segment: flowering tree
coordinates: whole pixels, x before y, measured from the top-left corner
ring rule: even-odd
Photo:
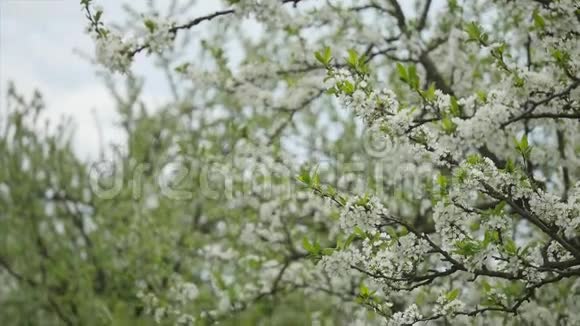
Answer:
[[[7,211],[0,213],[0,274],[10,286],[2,290],[3,319],[25,323],[50,320],[65,324],[157,323],[186,325],[222,323],[411,325],[416,324],[580,324],[580,102],[579,54],[580,8],[574,0],[480,1],[405,1],[227,0],[214,12],[197,16],[191,4],[172,1],[166,9],[149,2],[144,12],[127,6],[127,24],[107,21],[107,10],[88,0],[80,1],[96,48],[94,59],[115,99],[127,143],[112,149],[114,164],[80,162],[71,151],[66,130],[39,133],[38,113],[43,107],[40,94],[29,101],[10,89],[11,110],[2,124],[0,199]],[[131,65],[147,55],[166,79],[171,98],[153,112],[147,108],[142,92],[143,81]]]

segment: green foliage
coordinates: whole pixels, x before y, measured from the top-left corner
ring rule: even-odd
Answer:
[[[457,125],[447,116],[441,120],[441,126],[444,131],[448,134],[453,134],[455,131],[457,127]]]
[[[370,291],[368,287],[363,283],[361,283],[359,287],[359,292],[358,296],[356,300],[360,303],[363,304],[370,302],[378,302],[378,298],[377,298],[373,295],[377,292],[375,291]]]
[[[144,21],[145,28],[146,27],[150,33],[154,33],[157,27],[156,23],[152,20],[148,19]]]
[[[323,50],[315,52],[315,58],[326,67],[328,68],[330,66],[332,59],[332,55],[330,47],[326,46]]]
[[[359,74],[364,76],[369,74],[369,69],[367,57],[363,55],[359,55],[357,51],[354,49],[349,49],[348,51],[348,55],[345,59],[345,60],[351,69],[352,69]]]
[[[555,49],[551,52],[552,56],[555,60],[557,65],[561,67],[562,69],[567,70],[571,60],[570,54],[567,52],[561,49]]]
[[[483,159],[480,154],[474,153],[468,155],[466,160],[468,164],[473,165],[481,164],[483,161]]]
[[[396,67],[399,75],[400,80],[401,80],[407,84],[412,90],[414,90],[418,91],[419,89],[420,81],[417,72],[416,66],[414,65],[410,65],[406,67],[400,63],[397,63]]]
[[[537,29],[544,30],[546,25],[544,18],[540,15],[539,11],[536,7],[532,13],[532,18],[534,22],[534,25]]]
[[[515,256],[517,253],[518,249],[515,243],[512,239],[506,239],[504,245],[504,250],[509,254],[513,256]]]
[[[436,100],[435,89],[436,91],[435,84],[436,83],[431,83],[428,89],[423,91],[422,89],[420,92],[421,94],[424,99],[429,102],[432,102]],[[406,71],[405,74],[406,76]]]
[[[455,248],[455,253],[460,255],[467,256],[473,256],[480,252],[485,246],[481,243],[477,241],[466,239],[464,240],[458,241],[454,244],[456,249]]]
[[[465,42],[474,42],[478,43],[483,46],[487,46],[489,43],[489,36],[477,22],[473,21],[465,25],[464,29],[468,36],[468,38]]]
[[[522,139],[518,140],[514,137],[515,148],[517,152],[521,154],[524,159],[525,160],[529,160],[532,149],[533,148],[529,145],[528,140],[527,134],[525,134],[520,138]]]
[[[445,297],[448,303],[449,302],[454,301],[459,296],[460,292],[460,290],[459,289],[455,289],[448,292]]]

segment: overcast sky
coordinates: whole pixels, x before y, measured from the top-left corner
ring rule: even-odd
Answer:
[[[85,24],[78,0],[0,0],[0,84],[4,96],[8,80],[14,81],[18,90],[30,95],[33,89],[41,90],[47,104],[47,115],[56,120],[64,114],[72,116],[76,123],[76,136],[74,140],[75,148],[82,157],[93,156],[98,150],[98,136],[91,110],[95,110],[100,120],[112,122],[113,108],[106,89],[95,75],[95,70],[86,59],[75,53],[74,49],[82,49],[90,53],[92,48],[91,39],[83,32]],[[1,99],[2,107],[6,99]]]
[[[0,88],[2,92],[0,103],[0,111],[4,110],[6,89],[8,80],[14,81],[18,90],[30,95],[34,89],[40,90],[44,96],[47,106],[46,115],[55,121],[64,115],[71,116],[75,120],[76,132],[73,142],[76,150],[82,158],[95,158],[99,147],[99,140],[94,111],[103,126],[105,144],[119,141],[124,136],[112,126],[117,117],[110,97],[102,81],[97,77],[95,67],[78,53],[80,51],[91,54],[93,49],[92,41],[84,32],[86,23],[78,0],[0,0]],[[165,94],[164,84],[155,85],[155,78],[147,78],[146,88],[147,100],[151,103],[161,103]],[[122,2],[117,0],[98,0],[106,10],[106,19],[113,21],[122,19],[120,7]],[[138,73],[150,77],[154,70],[146,61],[135,67]],[[199,10],[208,12],[212,9],[208,1],[200,1]]]

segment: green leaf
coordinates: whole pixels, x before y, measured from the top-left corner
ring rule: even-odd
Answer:
[[[508,160],[506,162],[505,168],[505,172],[510,173],[514,173],[516,171],[516,167],[515,163],[512,159],[508,158]]]
[[[485,233],[484,237],[483,246],[486,247],[491,243],[495,243],[499,242],[499,232],[496,230],[487,230]]]
[[[313,173],[311,185],[311,187],[315,188],[319,188],[320,186],[320,176],[317,170]]]
[[[310,242],[308,239],[309,238],[304,237],[302,241],[303,248],[308,252],[310,253],[314,253],[314,247]]]
[[[447,2],[449,10],[452,13],[456,11],[460,8],[457,0],[448,0]]]
[[[500,216],[504,214],[503,213],[505,207],[507,203],[504,201],[500,201],[493,210],[493,214],[496,216]]]
[[[348,95],[352,95],[353,94],[355,90],[355,86],[349,81],[344,81],[340,86],[340,88],[344,93]]]
[[[327,185],[326,187],[325,194],[331,197],[335,197],[337,194],[337,190],[333,187],[331,185]]]
[[[474,41],[478,41],[481,33],[479,25],[474,21],[473,21],[468,24],[467,23],[464,29],[468,36],[468,42]]]
[[[425,99],[426,100],[430,102],[434,102],[436,98],[435,93],[435,83],[431,83],[428,89],[424,91],[421,92],[422,95]]]
[[[218,272],[214,272],[213,275],[214,279],[216,282],[218,288],[224,290],[227,288],[226,284],[222,277]]]
[[[189,63],[185,63],[175,67],[175,69],[174,70],[179,73],[183,73],[182,74],[186,73],[188,68],[189,68],[190,64]]]
[[[370,197],[366,194],[364,196],[360,197],[356,203],[354,203],[358,206],[362,207],[366,207],[367,205],[370,201]]]
[[[148,19],[144,21],[144,23],[146,27],[149,31],[151,33],[152,33],[156,30],[157,26],[155,22],[149,19]]]
[[[329,88],[325,93],[325,94],[330,95],[336,95],[338,92],[336,88]]]
[[[341,249],[345,249],[349,247],[352,242],[359,237],[356,233],[354,233],[350,235],[344,243]]]
[[[408,71],[409,85],[410,85],[412,89],[416,90],[419,89],[419,79],[417,73],[416,67],[415,65],[411,65],[408,67]]]
[[[482,103],[486,103],[487,101],[487,94],[483,91],[477,91],[476,94],[478,98]]]
[[[524,86],[525,82],[525,80],[521,77],[516,74],[514,74],[514,80],[513,85],[518,88],[520,88]]]
[[[309,170],[303,167],[301,170],[300,174],[298,175],[297,180],[303,183],[308,186],[311,186],[312,181]]]
[[[454,300],[458,297],[460,292],[459,289],[454,289],[446,294],[446,299],[449,303],[450,302]]]
[[[348,52],[348,56],[346,59],[347,63],[353,68],[357,68],[358,66],[359,60],[359,56],[355,49],[349,49]]]
[[[95,12],[94,18],[95,22],[100,22],[101,16],[102,18],[103,11],[99,10]]]
[[[532,16],[534,22],[534,26],[539,29],[542,30],[546,29],[545,28],[545,22],[544,18],[540,15],[538,7],[533,11]]]
[[[476,165],[482,162],[483,162],[483,160],[481,156],[479,154],[475,153],[473,154],[468,155],[466,160],[468,164],[472,165]]]
[[[529,158],[532,149],[529,145],[527,134],[524,134],[520,140],[514,139],[515,147],[518,152],[526,159],[530,159]]]
[[[457,169],[455,173],[455,176],[456,178],[459,183],[463,183],[467,178],[468,177],[468,173],[466,169],[462,167],[458,169]]]
[[[323,250],[322,248],[321,254],[325,256],[329,256],[333,254],[335,250],[336,249],[330,248],[324,248]]]
[[[446,176],[442,174],[439,174],[437,178],[437,183],[440,187],[442,189],[447,189],[448,185],[448,180]]]
[[[325,66],[328,67],[330,64],[332,60],[332,56],[330,47],[326,46],[323,50],[315,52],[315,58],[321,63]]]
[[[441,121],[441,127],[446,134],[453,134],[457,128],[457,126],[450,118],[446,116]]]
[[[470,225],[470,231],[474,232],[479,230],[481,227],[481,223],[479,222],[475,222],[471,224]]]
[[[387,234],[394,240],[398,240],[399,238],[399,237],[396,231],[393,227],[389,226],[387,226],[386,229]]]
[[[397,63],[396,66],[399,76],[400,79],[405,82],[408,83],[408,77],[406,68],[400,63]]]
[[[516,255],[517,253],[517,247],[515,243],[512,239],[507,239],[504,244],[504,250],[511,255]]]
[[[327,64],[326,63],[322,54],[318,51],[317,50],[314,54],[316,59],[321,63],[323,64]]]
[[[461,116],[461,109],[458,103],[458,101],[456,97],[455,96],[451,96],[450,99],[451,99],[450,103],[451,102],[450,112],[454,117],[458,117]]]
[[[491,285],[486,281],[484,279],[481,283],[482,286],[485,293],[486,293],[490,292],[492,288],[491,289]]]
[[[324,48],[324,57],[325,61],[329,63],[332,58],[332,55],[330,47],[328,47],[328,46]]]
[[[354,228],[354,233],[361,238],[364,239],[366,236],[365,232],[360,228],[360,227],[356,226]]]
[[[553,58],[555,59],[557,64],[562,68],[566,69],[571,59],[570,54],[565,51],[558,49],[556,49],[551,52]]]
[[[487,46],[489,40],[489,36],[484,32],[482,28],[477,22],[473,21],[465,26],[464,30],[468,35],[468,40],[465,42],[477,42],[481,44],[482,45]]]
[[[455,246],[456,248],[455,252],[458,254],[465,256],[472,256],[478,253],[482,248],[481,244],[479,242],[467,239],[455,242]]]
[[[359,291],[361,296],[366,297],[368,297],[370,293],[370,292],[367,286],[364,285],[364,283],[361,283],[359,287]]]
[[[400,232],[399,233],[400,236],[404,236],[408,235],[409,232],[407,228],[403,226]]]
[[[409,65],[409,67],[405,68],[402,64],[398,63],[397,63],[396,67],[399,75],[399,78],[403,81],[408,85],[414,90],[419,91],[419,78],[417,74],[416,66],[414,65]]]

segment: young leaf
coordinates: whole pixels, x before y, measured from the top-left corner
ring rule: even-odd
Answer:
[[[491,291],[491,286],[487,281],[483,280],[482,280],[481,284],[483,288],[485,293],[487,293]]]
[[[539,12],[538,8],[537,8],[533,10],[532,17],[534,22],[534,26],[539,29],[542,30],[546,29],[545,28],[545,21],[543,17],[539,14]]]
[[[405,82],[408,83],[408,79],[407,72],[406,68],[400,63],[397,63],[396,66],[399,76],[400,79]]]
[[[144,21],[144,23],[146,27],[150,33],[153,33],[157,27],[156,23],[153,21],[149,19],[148,19]]]
[[[458,102],[456,97],[455,96],[451,96],[450,99],[451,99],[450,103],[451,102],[450,112],[454,117],[458,117],[461,116],[461,109]]]
[[[447,134],[453,134],[457,128],[457,126],[450,118],[446,116],[441,121],[441,126],[443,130]]]
[[[345,249],[349,247],[352,242],[359,237],[356,233],[352,233],[347,239],[342,246],[341,249]]]
[[[512,239],[507,239],[504,244],[504,249],[507,253],[511,255],[515,255],[517,252],[517,247],[515,243]]]
[[[393,227],[389,226],[387,226],[386,229],[387,234],[394,240],[398,240],[399,238],[399,237],[396,231]]]
[[[308,186],[310,186],[312,182],[310,174],[307,168],[302,168],[300,173],[297,178],[298,181],[303,183]]]
[[[332,56],[330,47],[326,46],[322,51],[316,51],[314,54],[316,59],[326,67],[328,67],[330,64],[332,60]]]
[[[446,294],[446,299],[449,303],[450,302],[454,300],[458,297],[460,292],[459,289],[454,289]]]
[[[359,56],[355,49],[349,49],[348,52],[348,56],[346,59],[347,63],[353,68],[357,68],[358,66],[359,60]]]
[[[516,150],[526,159],[528,159],[532,149],[529,145],[528,138],[526,134],[524,134],[520,140],[514,139],[515,144],[516,146]]]
[[[429,102],[431,102],[435,101],[436,97],[435,92],[435,83],[431,83],[428,89],[424,91],[421,91],[422,96]]]
[[[310,242],[308,239],[309,238],[304,237],[302,241],[303,248],[308,252],[311,253],[315,252],[314,251],[314,247]]]
[[[416,90],[419,89],[419,79],[417,73],[416,66],[414,65],[410,65],[408,68],[408,77],[409,81],[408,82],[412,89]]]
[[[368,297],[369,293],[370,293],[368,287],[365,286],[364,283],[361,283],[359,288],[360,294],[360,295],[364,297]]]

